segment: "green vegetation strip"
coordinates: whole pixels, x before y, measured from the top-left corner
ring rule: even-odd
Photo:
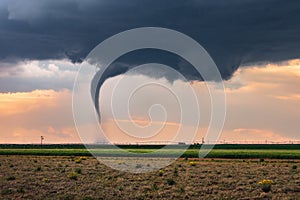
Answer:
[[[300,159],[300,150],[270,150],[261,149],[257,150],[251,149],[244,150],[240,149],[214,149],[205,157],[210,158],[262,158],[285,159]],[[53,156],[91,156],[91,154],[88,150],[84,149],[0,149],[0,155],[30,155]],[[154,149],[126,149],[126,151],[110,149],[92,149],[91,151],[94,155],[107,157],[122,156],[129,152],[135,154],[130,156],[169,157],[175,157],[181,151],[177,149],[170,149],[162,150],[158,152]],[[189,149],[180,157],[196,158],[198,157],[199,149]]]
[[[256,150],[261,149],[272,150],[276,149],[281,150],[279,149],[286,150],[300,150],[300,144],[216,144],[215,146],[214,144],[214,149],[251,149]],[[86,149],[85,145],[81,144],[43,144],[42,148],[45,149]],[[42,145],[34,144],[0,144],[0,149],[40,149]],[[160,149],[166,146],[164,145],[148,145],[144,144],[146,145],[116,145],[119,147],[123,149]],[[86,146],[89,149],[112,149],[115,147],[111,145],[91,144]],[[192,149],[200,149],[202,145],[200,144],[194,144],[189,146],[185,145],[172,145],[170,146],[174,148],[178,148],[178,146],[187,148]]]

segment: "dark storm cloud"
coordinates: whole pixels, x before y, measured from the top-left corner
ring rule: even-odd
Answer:
[[[74,61],[79,61],[85,57],[92,48],[108,37],[121,31],[137,27],[156,26],[174,29],[182,32],[197,40],[209,52],[220,68],[223,78],[229,78],[237,67],[242,63],[284,60],[299,57],[300,53],[299,43],[300,39],[300,2],[296,0],[283,1],[279,0],[232,0],[224,1],[214,0],[210,1],[204,0],[185,1],[173,0],[156,1],[150,0],[126,0],[122,1],[116,0],[85,1],[73,0],[47,0],[43,1],[35,0],[6,0],[0,2],[0,58],[8,60],[21,59],[57,59],[67,57]]]
[[[188,35],[197,41],[205,48],[215,61],[224,79],[229,79],[233,73],[240,65],[258,62],[280,61],[300,57],[300,1],[296,0],[229,0],[225,1],[215,0],[192,0],[188,1],[170,0],[155,1],[151,0],[60,0],[1,0],[0,5],[0,62],[9,63],[24,60],[60,59],[68,58],[73,62],[81,62],[96,45],[107,38],[122,31],[134,28],[151,26],[168,28],[176,30]],[[147,60],[143,54],[122,58],[111,67],[99,81],[96,76],[95,81],[99,82],[96,90],[100,88],[105,79],[126,72],[131,65],[144,64],[139,61],[157,61],[157,53],[146,53],[151,58]],[[166,59],[171,56],[162,56],[161,62],[168,64],[181,72],[190,80],[201,80],[201,76],[195,73],[194,69],[181,59]],[[0,64],[0,71],[7,69]]]

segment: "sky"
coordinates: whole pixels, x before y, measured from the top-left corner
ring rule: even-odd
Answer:
[[[218,142],[279,142],[300,141],[300,126],[298,122],[300,117],[300,23],[300,2],[296,0],[285,1],[277,0],[229,0],[225,2],[214,0],[210,1],[202,0],[181,1],[177,0],[152,1],[148,0],[99,0],[80,1],[76,0],[48,0],[44,1],[34,0],[0,0],[0,143],[39,143],[41,134],[45,137],[45,143],[81,143],[73,118],[72,109],[72,92],[75,79],[79,69],[89,52],[102,41],[117,33],[134,28],[151,26],[167,28],[182,32],[195,40],[205,48],[215,62],[224,81],[226,98],[226,119]],[[126,143],[145,142],[144,138],[137,139],[121,130],[120,125],[129,132],[139,132],[131,125],[136,124],[142,126],[144,135],[150,134],[148,141],[169,141],[180,126],[185,125],[185,132],[191,132],[196,128],[196,135],[194,141],[201,141],[207,130],[210,118],[210,97],[201,75],[197,74],[192,66],[183,59],[167,52],[147,50],[130,53],[121,57],[111,65],[103,84],[100,88],[99,102],[101,115],[101,126],[110,142],[117,143]],[[129,89],[146,81],[163,83],[184,96],[184,88],[188,85],[194,89],[199,105],[201,118],[199,126],[192,127],[188,120],[185,124],[180,123],[180,113],[177,103],[169,92],[154,85],[146,87],[135,95],[129,105],[131,119],[122,112]],[[125,73],[130,67],[153,62],[167,65],[184,75],[185,81],[149,68],[154,73],[129,74]],[[159,108],[150,106],[160,102],[168,113],[166,123],[162,118]],[[113,117],[111,105],[120,112]],[[104,142],[100,139],[91,138],[90,142]],[[155,130],[159,130],[156,135],[150,135]],[[187,98],[183,100],[188,104],[191,100]],[[210,80],[208,84],[214,85],[214,80]]]

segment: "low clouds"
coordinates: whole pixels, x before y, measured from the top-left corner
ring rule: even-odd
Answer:
[[[50,89],[57,90],[68,89],[72,89],[79,65],[71,63],[65,60],[46,60],[40,61],[37,60],[33,61],[20,62],[16,64],[11,64],[7,63],[5,69],[0,71],[0,92],[29,92],[35,90],[41,90]]]

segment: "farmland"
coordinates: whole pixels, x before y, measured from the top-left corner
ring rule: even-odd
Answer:
[[[208,154],[207,158],[198,158],[199,146],[192,146],[178,159],[170,165],[161,169],[146,173],[138,174],[128,173],[112,169],[95,159],[84,146],[76,145],[61,146],[53,145],[2,145],[0,149],[0,199],[297,199],[300,195],[300,152],[299,145],[277,145],[273,146],[263,145],[254,146],[244,145],[217,145],[215,149]],[[95,146],[90,148],[93,153],[106,157],[110,156],[117,157],[122,155],[121,151],[117,151],[107,146]],[[121,148],[129,152],[142,154],[156,150],[162,146],[136,146],[122,146]],[[273,182],[270,192],[263,192],[259,181],[267,179]],[[178,149],[175,145],[174,148],[168,149],[164,156],[171,157]],[[115,163],[120,165],[125,163]]]
[[[88,146],[89,151],[82,145],[46,145],[42,146],[36,145],[0,145],[0,155],[31,155],[54,156],[91,156],[91,153],[100,156],[122,156],[126,153],[135,153],[134,156],[148,156],[144,153],[154,153],[150,156],[165,157],[175,157],[184,147],[174,145],[167,149],[159,151],[156,155],[155,151],[163,147],[159,145],[127,145],[119,146],[121,149],[116,149],[109,145]],[[249,158],[259,158],[282,159],[300,159],[300,145],[216,145],[212,151],[205,157],[210,158],[234,158],[238,159]],[[199,150],[201,146],[199,145],[191,145],[180,157],[198,158]]]

